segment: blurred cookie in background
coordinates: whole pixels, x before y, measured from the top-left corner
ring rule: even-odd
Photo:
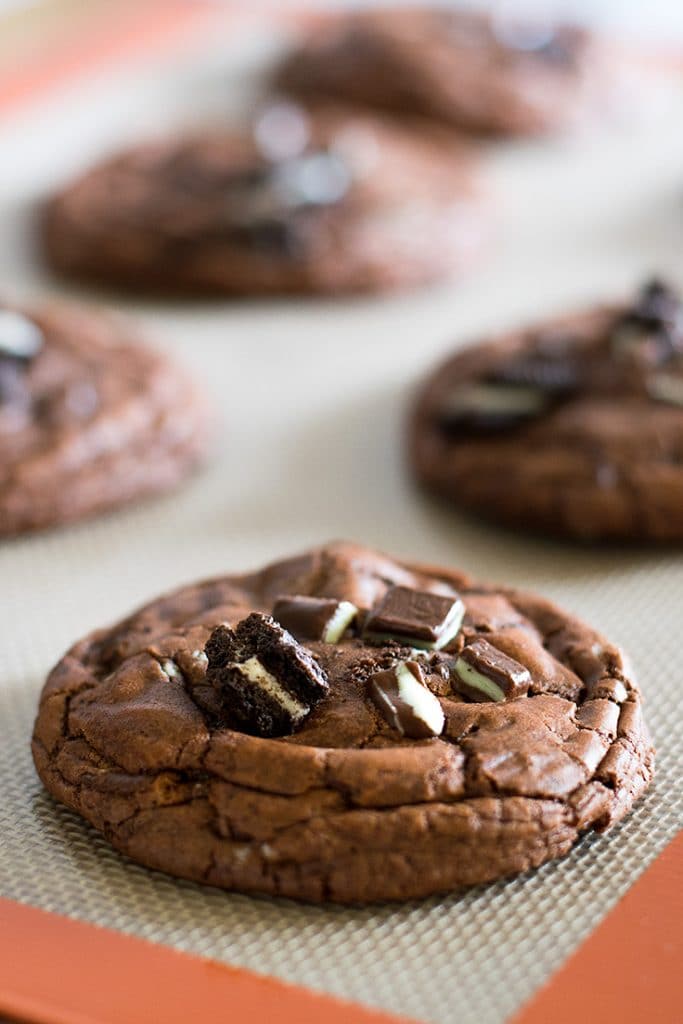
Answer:
[[[478,185],[476,161],[472,148],[427,125],[390,124],[378,117],[330,106],[310,108],[276,98],[262,106],[247,129],[237,132],[220,127],[126,151],[92,169],[48,204],[42,223],[47,260],[60,272],[133,289],[168,294],[239,295],[370,292],[416,285],[460,273],[468,266],[485,236],[488,213]]]
[[[476,135],[523,136],[556,132],[592,119],[597,109],[610,105],[610,95],[615,89],[613,55],[589,30],[575,25],[557,23],[537,9],[531,15],[518,5],[498,4],[491,13],[443,8],[388,8],[349,13],[326,19],[288,55],[275,74],[275,87],[303,97],[329,97],[404,115],[419,115]]]
[[[196,466],[206,447],[209,417],[204,397],[185,370],[141,344],[127,323],[73,306],[45,306],[31,311],[0,303],[0,536],[12,535],[73,521],[176,486]]]
[[[659,281],[651,281],[628,303],[599,307],[507,334],[455,353],[433,373],[421,390],[409,431],[410,458],[414,474],[424,487],[477,516],[526,530],[581,539],[675,542],[683,540],[683,304],[678,293]]]

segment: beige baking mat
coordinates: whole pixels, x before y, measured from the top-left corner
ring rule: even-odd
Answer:
[[[0,894],[438,1024],[499,1024],[532,993],[581,941],[681,825],[683,555],[677,551],[595,551],[525,539],[450,516],[415,494],[405,478],[399,452],[402,420],[412,381],[457,339],[459,344],[486,329],[626,288],[655,268],[683,284],[683,138],[661,117],[648,126],[620,125],[606,138],[512,148],[492,155],[488,172],[501,220],[489,262],[463,286],[374,301],[154,306],[109,300],[140,319],[206,379],[220,419],[213,462],[179,495],[69,530],[3,544],[0,551]],[[418,904],[351,909],[323,908],[223,893],[148,872],[113,853],[98,835],[42,794],[27,751],[35,706],[45,673],[71,641],[169,587],[201,576],[252,567],[333,536],[354,538],[405,556],[461,566],[480,575],[540,590],[595,624],[630,651],[643,684],[647,714],[659,751],[657,783],[629,820],[607,837],[586,840],[565,860],[513,881]],[[123,138],[213,109],[231,81],[224,47],[214,47],[137,76],[117,75],[80,90],[73,89],[0,125],[0,269],[4,289],[37,296],[45,289],[67,293],[38,269],[30,236],[30,207],[51,182]],[[253,53],[267,52],[269,40],[258,39]]]

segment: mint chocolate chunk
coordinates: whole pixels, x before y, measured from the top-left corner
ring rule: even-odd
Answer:
[[[331,598],[322,598],[295,595],[279,598],[273,607],[273,618],[299,640],[316,640],[332,644],[338,643],[346,630],[356,618],[358,614],[358,608],[350,602]]]
[[[551,407],[551,398],[549,393],[537,385],[522,385],[491,381],[482,381],[459,387],[450,394],[442,404],[438,413],[438,423],[445,433],[456,435],[495,433],[519,426],[542,415]]]
[[[304,721],[314,706],[329,693],[329,684],[326,674],[310,653],[269,616],[253,612],[233,629],[225,625],[216,626],[207,642],[205,651],[208,661],[206,677],[208,683],[216,692],[218,699],[215,703],[221,710],[224,725],[249,734],[268,737],[290,734]]]
[[[451,681],[455,690],[476,701],[504,701],[527,695],[531,682],[531,674],[525,666],[501,652],[486,640],[478,639],[466,645],[456,660],[451,673]]]
[[[451,596],[415,590],[402,586],[394,586],[388,590],[379,605],[370,611],[365,620],[363,634],[365,639],[378,643],[397,641],[409,646],[431,650],[439,650],[448,645],[458,633],[464,616],[464,604],[458,595]]]
[[[411,661],[398,663],[394,668],[376,673],[368,679],[368,692],[373,702],[387,722],[402,735],[419,740],[439,736],[443,730],[445,719],[442,709],[438,700],[425,685],[421,669],[418,663]]]

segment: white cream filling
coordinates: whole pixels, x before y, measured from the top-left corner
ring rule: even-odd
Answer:
[[[458,657],[455,667],[456,672],[465,683],[474,688],[481,691],[495,701],[501,701],[505,700],[505,694],[501,687],[468,664],[464,659]]]
[[[177,664],[171,659],[166,659],[160,663],[163,670],[169,678],[174,679],[182,680],[182,674]]]
[[[247,679],[277,701],[291,717],[293,721],[300,721],[309,713],[310,708],[287,691],[278,681],[262,664],[256,657],[252,656],[244,662],[235,664],[234,668]]]
[[[674,376],[666,373],[660,373],[652,376],[648,381],[647,388],[650,395],[654,398],[665,403],[677,406],[683,406],[683,378]]]
[[[469,412],[485,414],[522,415],[534,415],[543,411],[547,404],[547,397],[541,389],[532,386],[493,384],[480,384],[471,386],[460,392],[456,392],[443,408],[447,414],[450,408],[455,412]]]
[[[410,707],[416,717],[425,723],[432,733],[438,736],[443,731],[445,720],[443,711],[438,700],[425,685],[419,682],[408,667],[402,663],[397,665],[395,671],[400,699]]]
[[[337,643],[341,638],[345,631],[356,616],[358,612],[357,606],[347,601],[342,601],[328,622],[323,637],[323,642],[331,644]]]
[[[462,601],[457,601],[453,606],[445,622],[442,636],[436,641],[431,644],[427,645],[429,649],[438,650],[447,645],[457,634],[461,627],[465,612],[465,607]]]

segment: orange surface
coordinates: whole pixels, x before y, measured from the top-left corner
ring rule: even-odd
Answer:
[[[513,1020],[511,1024],[648,1024],[679,1024],[683,1018],[683,838],[682,831],[645,872],[578,950]]]
[[[0,899],[0,1012],[41,1024],[143,1024],[155,1020],[170,1024],[268,1020],[292,1024],[406,1024],[405,1019],[367,1009],[248,972],[6,900]],[[680,970],[683,945],[683,837],[681,833],[645,872],[589,938],[510,1024],[674,1024],[682,1019]]]
[[[210,960],[184,954],[165,947],[0,898],[0,1012],[39,1024],[189,1024],[197,1020],[205,1024],[259,1024],[268,1021],[284,1024],[407,1024],[406,1019],[370,1010]]]
[[[109,64],[121,61],[135,53],[150,54],[177,39],[182,39],[184,32],[211,12],[212,6],[204,0],[147,0],[147,2],[115,3],[98,8],[93,16],[78,15],[69,26],[68,37],[37,46],[32,55],[23,55],[19,65],[10,67],[0,72],[0,115],[24,102],[49,95],[51,89],[89,72],[96,71]]]

